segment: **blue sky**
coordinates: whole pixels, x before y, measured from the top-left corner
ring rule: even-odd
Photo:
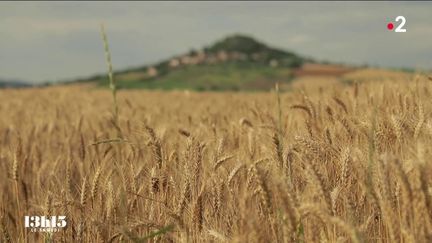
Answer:
[[[127,67],[153,63],[194,48],[200,48],[233,33],[241,33],[250,35],[270,45],[319,59],[356,64],[367,64],[391,67],[432,68],[432,2],[220,2],[101,2],[0,2],[0,79],[17,79],[36,82],[72,79],[106,71],[103,49],[100,37],[99,24],[105,23],[112,52],[114,68],[118,70]],[[386,29],[387,22],[393,21],[399,14],[406,17],[406,33],[394,33]]]

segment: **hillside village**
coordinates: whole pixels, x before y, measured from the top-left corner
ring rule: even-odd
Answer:
[[[217,64],[234,61],[242,62],[257,62],[261,63],[265,61],[264,54],[262,53],[253,53],[250,55],[244,53],[236,52],[238,51],[229,52],[222,50],[215,53],[208,53],[204,51],[200,50],[192,53],[178,56],[171,58],[168,62],[168,66],[171,70],[187,66],[201,65],[206,64],[208,65]],[[156,77],[159,73],[158,66],[154,65],[147,68],[147,77]],[[272,59],[267,62],[270,67],[278,67],[280,63],[278,59]]]

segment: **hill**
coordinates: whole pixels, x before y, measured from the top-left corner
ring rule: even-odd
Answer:
[[[159,63],[116,72],[115,75],[119,88],[178,89],[209,90],[254,90],[267,89],[273,87],[275,82],[289,82],[293,77],[293,70],[302,66],[305,61],[312,61],[291,52],[271,47],[249,36],[236,34],[217,41],[213,44],[198,50],[192,50],[187,53],[171,57]],[[100,85],[107,85],[106,74],[91,77],[87,79],[77,80],[81,82],[96,82]]]
[[[16,88],[31,87],[32,85],[23,81],[13,80],[4,80],[0,79],[0,88]]]

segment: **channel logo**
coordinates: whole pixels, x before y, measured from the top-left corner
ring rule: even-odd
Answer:
[[[407,30],[404,28],[403,28],[406,23],[406,18],[403,16],[398,16],[395,18],[395,22],[398,24],[396,28],[395,29],[395,24],[393,22],[389,22],[387,25],[387,29],[391,31],[393,31],[399,33],[405,33]]]
[[[50,216],[52,217],[46,216],[25,216],[24,218],[25,224],[25,228],[30,228],[32,233],[33,232],[57,232],[62,228],[66,227],[67,224],[66,220],[66,216]]]

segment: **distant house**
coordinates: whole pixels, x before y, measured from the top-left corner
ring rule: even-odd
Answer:
[[[204,51],[200,50],[200,52],[199,50],[196,56],[197,60],[197,61],[199,64],[204,63],[207,57],[206,53]]]
[[[178,67],[180,65],[180,61],[178,59],[174,58],[169,61],[169,66],[172,68]]]
[[[228,60],[229,56],[228,56],[227,52],[223,51],[219,51],[217,54],[217,59],[222,62]]]
[[[199,60],[197,56],[191,56],[189,62],[190,65],[195,65],[199,63]]]
[[[180,58],[182,64],[183,64],[187,65],[191,63],[191,57],[187,55],[183,56]]]
[[[158,75],[158,73],[157,69],[153,67],[149,67],[147,70],[147,73],[149,77],[154,77]]]

